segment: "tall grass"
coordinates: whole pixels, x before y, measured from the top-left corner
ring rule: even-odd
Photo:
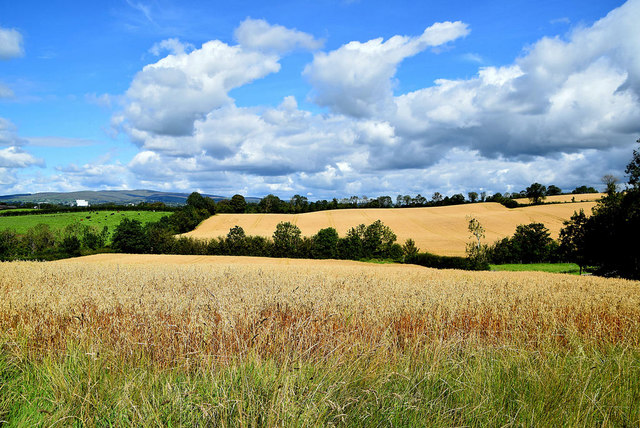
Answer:
[[[640,421],[640,290],[638,282],[534,273],[436,271],[411,266],[312,264],[291,261],[289,265],[224,264],[216,265],[127,265],[17,262],[0,264],[0,420],[13,425],[132,425],[299,426],[354,425],[358,426],[637,425]]]

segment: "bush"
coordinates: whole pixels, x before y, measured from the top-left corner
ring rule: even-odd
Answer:
[[[431,268],[442,269],[478,270],[489,270],[489,264],[486,262],[475,261],[462,257],[440,256],[429,253],[419,253],[405,258],[405,263],[411,264],[415,264]]]

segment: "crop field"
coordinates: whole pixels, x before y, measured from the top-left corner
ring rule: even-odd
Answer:
[[[535,272],[472,272],[430,269],[409,265],[380,265],[346,261],[319,261],[211,256],[166,256],[105,254],[48,263],[24,262],[0,263],[0,420],[12,425],[84,424],[89,425],[306,426],[567,426],[637,426],[640,421],[640,282]]]
[[[545,203],[562,203],[583,202],[587,202],[596,201],[600,199],[607,194],[601,193],[588,193],[586,194],[572,194],[560,195],[548,196],[542,201]],[[518,203],[525,204],[529,204],[530,200],[527,198],[519,198],[515,199]]]
[[[464,256],[466,245],[469,241],[468,216],[476,217],[486,230],[485,242],[490,243],[513,234],[518,225],[541,221],[550,230],[553,238],[557,238],[564,220],[568,220],[573,213],[583,209],[588,216],[596,202],[542,205],[511,209],[497,203],[480,203],[441,207],[333,210],[299,214],[218,214],[206,220],[193,231],[185,235],[197,238],[213,238],[226,235],[234,225],[241,226],[248,235],[271,236],[279,222],[288,221],[297,225],[305,236],[312,236],[322,228],[334,227],[342,237],[349,229],[361,223],[369,224],[379,219],[396,233],[399,244],[411,238],[421,250],[441,255]]]
[[[81,223],[90,226],[96,227],[100,230],[106,225],[111,233],[119,223],[125,218],[138,220],[144,223],[155,221],[166,215],[170,215],[170,212],[132,211],[94,211],[90,212],[78,212],[51,214],[39,214],[16,216],[0,216],[0,229],[13,229],[20,233],[24,233],[29,229],[41,223],[49,225],[53,229],[62,229],[70,224],[77,223]]]

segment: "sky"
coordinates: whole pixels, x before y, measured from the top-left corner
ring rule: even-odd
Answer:
[[[568,192],[581,184],[603,189],[602,176],[611,174],[626,182],[624,171],[640,134],[640,0],[496,1],[401,1],[356,0],[214,1],[116,0],[107,2],[22,0],[0,2],[0,195],[52,191],[146,189],[230,195],[261,196],[271,193],[286,199],[297,193],[312,200],[354,196],[415,195],[520,191],[532,183],[553,184]]]

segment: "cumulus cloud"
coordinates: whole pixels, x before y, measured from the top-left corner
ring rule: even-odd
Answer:
[[[0,117],[0,146],[19,146],[23,145],[26,141],[18,136],[16,127],[13,123],[6,119]]]
[[[0,168],[24,168],[35,165],[43,167],[44,163],[41,159],[38,159],[18,147],[13,146],[0,150]]]
[[[8,29],[0,27],[0,60],[4,59],[4,60],[12,58],[20,57],[24,55],[23,44],[23,39],[21,33],[14,29]]]
[[[363,43],[354,41],[328,53],[321,52],[316,54],[312,63],[307,66],[304,72],[315,89],[315,101],[320,105],[330,107],[334,112],[357,117],[362,117],[387,113],[392,102],[392,78],[395,74],[398,66],[405,58],[410,57],[428,48],[441,45],[467,35],[469,31],[467,24],[458,21],[437,23],[425,29],[422,35],[416,37],[394,36],[385,41],[381,38],[371,40]]]
[[[11,191],[19,182],[17,174],[20,170],[33,166],[44,167],[44,161],[25,151],[21,146],[27,142],[18,136],[16,127],[9,121],[0,117],[0,189],[4,189],[7,192]]]
[[[323,42],[314,38],[312,35],[293,29],[289,29],[280,25],[271,25],[266,20],[246,18],[238,27],[234,33],[235,38],[242,47],[249,49],[264,51],[271,51],[283,54],[296,49],[315,50],[322,47]]]
[[[267,25],[259,42],[252,38],[263,23],[251,19],[243,22],[236,33],[239,46],[212,41],[189,53],[178,50],[138,73],[126,95],[126,108],[114,118],[140,147],[140,151],[126,167],[138,182],[152,187],[188,189],[201,188],[223,194],[312,193],[316,198],[356,194],[430,193],[437,191],[447,194],[470,191],[518,191],[535,181],[553,183],[568,190],[580,184],[598,185],[601,175],[623,170],[640,131],[640,54],[640,32],[634,24],[640,16],[640,1],[632,0],[590,26],[575,29],[564,37],[544,38],[527,47],[511,64],[482,67],[472,79],[439,79],[422,89],[393,96],[395,72],[405,58],[463,37],[470,32],[466,24],[459,22],[435,23],[417,37],[400,36],[346,44],[333,51],[316,53],[303,74],[312,85],[315,103],[329,108],[329,114],[320,114],[301,109],[293,96],[285,96],[278,107],[238,107],[228,95],[230,90],[280,70],[279,54],[293,48],[310,48],[296,30]],[[286,44],[275,43],[284,34],[289,38]]]
[[[176,136],[187,135],[193,131],[194,122],[211,111],[232,102],[228,94],[230,90],[277,71],[281,68],[277,56],[253,51],[245,51],[239,46],[231,46],[219,41],[210,41],[188,54],[184,53],[169,55],[155,63],[146,66],[134,78],[126,94],[128,105],[119,120],[127,123],[131,128],[135,139],[136,132],[146,132],[155,134]]]
[[[194,45],[187,43],[182,43],[179,39],[175,38],[169,38],[153,45],[149,50],[149,52],[158,57],[162,52],[168,52],[175,55],[181,55],[186,53],[194,49]]]
[[[636,46],[640,41],[640,32],[632,27],[640,12],[640,2],[632,1],[615,10],[592,26],[575,30],[564,40],[557,38],[544,38],[531,46],[510,66],[481,68],[476,78],[466,80],[437,80],[436,85],[396,97],[397,113],[393,122],[399,134],[421,140],[423,145],[455,145],[472,148],[489,157],[503,156],[514,157],[525,155],[550,155],[589,149],[604,149],[628,144],[633,133],[640,132],[640,107],[637,83],[640,79],[639,57]]]

